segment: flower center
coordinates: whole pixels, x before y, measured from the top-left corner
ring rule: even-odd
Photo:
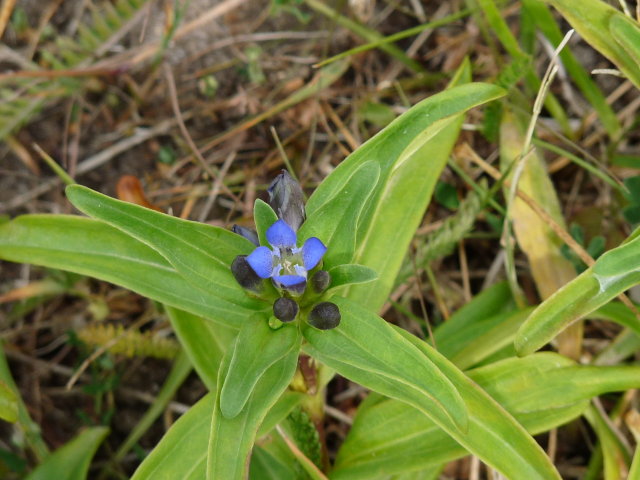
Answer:
[[[284,248],[280,249],[274,249],[273,266],[274,276],[287,275],[294,275],[301,276],[305,278],[307,277],[307,273],[303,266],[304,264],[300,248],[296,248],[292,249],[288,248]]]

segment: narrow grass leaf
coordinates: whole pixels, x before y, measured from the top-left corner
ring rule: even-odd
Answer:
[[[13,423],[17,421],[18,417],[18,403],[16,394],[0,377],[0,418],[8,422]]]
[[[237,330],[205,320],[201,317],[172,307],[166,306],[167,311],[171,325],[191,363],[201,379],[210,391],[216,391],[217,378],[219,368],[226,351],[232,347],[238,332]]]
[[[590,75],[582,66],[567,46],[560,53],[560,58],[570,77],[593,107],[609,136],[616,138],[620,132],[621,126],[613,110],[606,100],[605,96]],[[523,17],[529,18],[555,48],[560,44],[564,36],[556,21],[546,5],[541,0],[523,0]]]
[[[153,402],[147,409],[142,417],[131,430],[127,437],[120,445],[113,458],[115,462],[120,462],[144,434],[150,429],[152,425],[160,416],[166,410],[167,406],[193,369],[188,357],[182,350],[173,362],[170,372],[161,388],[154,396]]]

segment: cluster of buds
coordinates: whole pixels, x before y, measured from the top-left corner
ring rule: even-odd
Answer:
[[[297,244],[297,231],[306,218],[302,188],[284,169],[268,187],[269,203],[278,216],[278,220],[266,230],[266,236],[269,246],[260,246],[256,232],[234,224],[233,231],[251,241],[257,247],[251,254],[237,256],[231,266],[231,271],[240,285],[253,294],[262,298],[269,297],[265,283],[268,278],[278,293],[273,305],[273,313],[275,318],[284,323],[292,322],[303,315],[312,327],[325,330],[337,327],[340,321],[340,311],[334,303],[324,301],[318,302],[331,283],[329,272],[319,269],[327,248],[321,240],[315,237],[308,238],[300,248]]]

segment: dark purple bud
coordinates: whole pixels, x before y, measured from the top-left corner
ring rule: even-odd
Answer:
[[[331,276],[327,271],[323,270],[319,270],[312,276],[310,281],[312,288],[315,293],[322,293],[329,287],[331,280]]]
[[[313,307],[313,308],[309,315],[308,322],[311,326],[321,330],[327,330],[335,328],[339,325],[341,318],[339,308],[334,304],[330,302],[321,302]]]
[[[233,232],[243,237],[253,243],[254,245],[259,246],[259,241],[257,233],[253,230],[234,224],[232,228]]]
[[[256,293],[260,292],[262,288],[262,280],[250,266],[246,259],[247,255],[238,255],[231,264],[231,270],[237,282],[244,288],[252,291]]]
[[[282,170],[282,172],[273,180],[268,189],[269,199],[269,203],[280,219],[284,220],[293,230],[297,231],[306,218],[304,203],[304,196],[301,187],[297,181],[293,179],[286,170]]]
[[[298,314],[299,308],[298,304],[293,300],[289,298],[284,297],[280,297],[274,302],[273,306],[273,310],[274,316],[283,322],[290,322],[294,320]]]

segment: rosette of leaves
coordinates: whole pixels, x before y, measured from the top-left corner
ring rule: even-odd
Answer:
[[[60,215],[28,215],[0,224],[0,258],[78,272],[115,283],[165,304],[180,343],[211,392],[177,422],[136,471],[133,479],[164,478],[201,479],[245,479],[254,442],[285,418],[304,395],[288,389],[295,375],[300,353],[353,381],[411,408],[428,418],[463,450],[474,454],[509,478],[560,478],[549,458],[525,429],[506,410],[443,355],[422,340],[386,322],[376,313],[387,299],[409,245],[429,203],[435,184],[457,140],[465,111],[505,95],[501,87],[471,82],[469,64],[465,62],[452,80],[452,87],[415,105],[345,159],[313,192],[306,204],[306,220],[298,226],[288,223],[285,211],[257,200],[254,213],[259,244],[228,230],[173,217],[116,200],[75,184],[67,188],[68,199],[90,218]],[[242,255],[245,275],[252,272],[260,279],[246,283],[230,266]],[[341,321],[329,329],[315,328],[314,318],[338,317]],[[270,270],[252,266],[251,255],[262,246],[260,258]],[[304,290],[294,290],[300,279],[282,279],[286,275],[304,278]],[[295,235],[281,226],[267,233],[281,219]]]

